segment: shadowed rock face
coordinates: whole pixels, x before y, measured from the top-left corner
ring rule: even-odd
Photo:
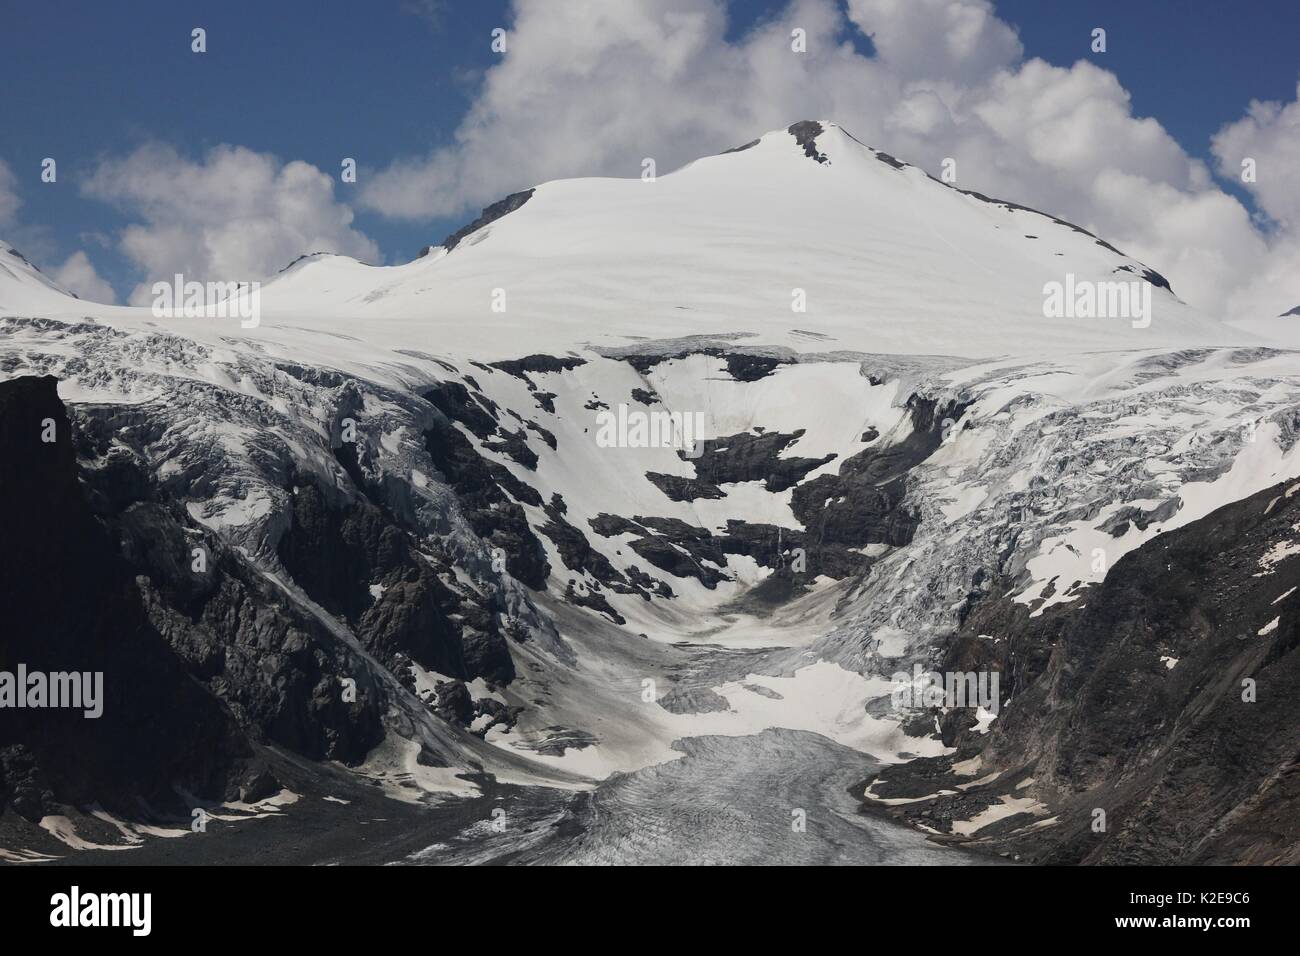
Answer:
[[[426,434],[426,447],[432,461],[458,496],[462,511],[475,533],[492,548],[501,550],[505,556],[506,568],[513,577],[535,590],[543,589],[550,571],[544,548],[530,528],[521,502],[541,507],[543,499],[535,489],[514,477],[506,467],[483,458],[465,437],[449,422],[436,422]]]
[[[123,553],[137,574],[149,618],[191,673],[230,708],[253,741],[278,745],[312,758],[357,763],[382,736],[380,691],[370,683],[357,656],[314,618],[290,603],[283,593],[253,573],[211,538],[196,539],[162,505],[136,505],[114,523],[122,539]],[[208,572],[196,583],[189,546],[200,542],[209,554]],[[349,703],[342,699],[342,680],[350,676],[358,681],[358,701]]]
[[[180,785],[203,799],[238,797],[241,788],[269,783],[231,712],[196,682],[149,619],[134,574],[88,506],[78,481],[72,427],[51,377],[26,377],[0,383],[0,524],[5,530],[5,547],[0,550],[0,606],[5,610],[0,635],[0,670],[14,673],[21,663],[30,672],[102,672],[102,717],[87,720],[82,709],[0,709],[0,811],[7,805],[34,822],[64,804],[98,802],[111,809],[137,809],[140,798],[157,808],[180,809],[172,785]]]
[[[524,205],[532,196],[535,190],[530,189],[512,194],[484,208],[480,216],[465,226],[449,235],[441,244],[449,253],[462,241],[470,235]]]
[[[794,124],[787,130],[795,139],[797,143],[804,151],[806,156],[821,164],[829,163],[828,157],[817,149],[816,138],[824,131],[820,123],[805,120]]]
[[[370,676],[371,668],[320,619],[251,566],[216,534],[193,520],[176,488],[161,487],[145,462],[145,447],[156,439],[159,423],[142,410],[126,406],[80,406],[74,433],[82,481],[96,516],[118,542],[118,550],[135,576],[147,616],[191,674],[230,709],[252,742],[275,744],[308,757],[356,763],[382,738],[383,693]],[[343,701],[343,679],[357,680],[357,700]],[[196,567],[196,548],[203,554],[203,567]]]
[[[1056,606],[1034,619],[1028,607],[1007,601],[997,585],[971,611],[941,666],[948,671],[1000,670],[1002,698],[1012,701],[984,736],[972,732],[970,711],[952,711],[944,721],[945,740],[958,747],[957,755],[886,770],[872,792],[879,797],[932,794],[961,782],[946,770],[953,761],[981,757],[978,775],[1001,773],[997,781],[957,796],[909,804],[898,814],[943,829],[1007,795],[1034,797],[1047,807],[1038,817],[1025,814],[1001,822],[978,835],[1034,861],[1064,863],[1297,863],[1300,840],[1300,699],[1295,694],[1300,668],[1300,562],[1262,560],[1271,550],[1296,539],[1300,498],[1286,482],[1160,536],[1118,561],[1101,584],[1084,590],[1076,606]],[[1056,824],[1027,832],[1026,824],[1055,815]],[[1105,832],[1092,829],[1097,808],[1106,812]],[[1003,635],[996,644],[980,634]]]
[[[942,405],[931,399],[914,394],[907,402],[914,430],[898,443],[879,449],[870,448],[844,461],[836,474],[819,476],[795,487],[791,501],[792,510],[806,528],[810,548],[827,552],[824,563],[829,568],[845,564],[844,549],[875,543],[902,545],[910,543],[920,518],[904,504],[908,472],[938,449],[945,432],[945,425],[958,421],[968,405],[951,401]]]
[[[758,435],[743,433],[705,442],[702,454],[694,461],[679,452],[679,457],[693,465],[697,477],[693,479],[658,473],[648,473],[647,478],[657,485],[671,500],[688,501],[698,498],[721,498],[724,494],[719,485],[732,482],[763,481],[768,492],[781,492],[800,482],[808,473],[833,459],[833,454],[821,458],[781,457],[783,451],[804,434],[801,429],[789,434],[768,432]]]
[[[176,789],[204,802],[262,799],[279,787],[261,759],[259,745],[274,744],[313,759],[358,763],[383,736],[384,692],[357,653],[188,515],[183,505],[156,487],[135,446],[156,438],[139,410],[119,406],[83,407],[74,427],[58,398],[55,379],[28,377],[0,383],[0,514],[6,530],[6,547],[0,553],[0,600],[7,616],[0,638],[0,670],[102,671],[104,716],[92,721],[66,710],[0,710],[0,800],[31,820],[96,803],[136,820],[143,811],[190,816]],[[392,629],[365,619],[358,627],[380,649]],[[356,679],[356,700],[344,701],[343,679]],[[40,441],[44,421],[53,422],[55,442]]]
[[[773,373],[780,365],[787,364],[790,359],[734,349],[697,345],[649,352],[624,353],[620,352],[606,353],[621,358],[643,375],[656,366],[664,362],[683,358],[693,355],[706,355],[720,358],[726,363],[728,374],[737,381],[750,382],[757,381]]]
[[[515,675],[503,635],[498,632],[492,612],[468,600],[445,585],[429,560],[415,552],[406,533],[386,518],[382,510],[365,500],[346,508],[330,508],[320,490],[307,484],[294,490],[292,525],[281,539],[279,555],[297,583],[324,608],[345,618],[367,649],[392,671],[400,672],[402,655],[431,671],[462,679],[484,676],[495,681],[507,681]],[[451,577],[450,566],[440,570]]]

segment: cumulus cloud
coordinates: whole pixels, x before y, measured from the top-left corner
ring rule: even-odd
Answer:
[[[825,114],[841,115],[870,98],[862,94],[882,71],[839,38],[845,22],[833,5],[822,0],[802,0],[737,43],[725,43],[726,13],[722,0],[665,0],[652,4],[628,0],[560,4],[518,0],[504,58],[486,73],[481,91],[448,147],[399,162],[369,180],[361,201],[388,216],[418,219],[457,213],[492,200],[508,190],[570,175],[638,175],[643,157],[653,156],[660,170],[672,169],[706,152],[728,148],[770,128],[789,124],[815,105]],[[810,55],[792,54],[790,32],[796,25],[806,31]]]
[[[1261,166],[1255,197],[1275,223],[1262,225],[1153,119],[1134,116],[1128,94],[1115,75],[1086,59],[1064,68],[1026,57],[1019,36],[984,0],[795,0],[745,35],[728,40],[726,0],[607,0],[557,4],[543,0],[515,0],[507,53],[486,73],[475,101],[447,147],[401,160],[370,178],[361,202],[387,216],[417,220],[470,211],[516,189],[554,178],[587,175],[638,176],[642,157],[654,157],[661,172],[800,119],[834,119],[865,141],[937,173],[945,156],[957,160],[958,185],[1048,210],[1098,233],[1167,274],[1181,296],[1206,311],[1221,314],[1282,304],[1290,293],[1263,285],[1285,271],[1273,258],[1290,249],[1297,209],[1297,104],[1252,104],[1248,117],[1222,131],[1214,146],[1225,174],[1248,143]],[[791,30],[806,31],[807,53],[791,51]],[[873,54],[858,52],[868,38]],[[1242,293],[1253,286],[1262,298]]]
[[[1252,194],[1259,209],[1269,221],[1263,250],[1255,248],[1255,258],[1243,275],[1247,278],[1231,291],[1228,309],[1231,314],[1247,316],[1274,315],[1300,304],[1300,82],[1295,101],[1288,103],[1252,101],[1243,119],[1222,128],[1212,140],[1212,149],[1223,177],[1238,179]],[[1245,160],[1253,160],[1253,181],[1242,180]]]
[[[76,251],[64,263],[50,272],[51,278],[62,287],[74,293],[84,300],[108,304],[114,304],[116,300],[116,294],[110,283],[100,277],[84,251]]]
[[[1212,148],[1222,175],[1231,178],[1242,178],[1244,160],[1254,160],[1253,178],[1243,183],[1254,196],[1260,208],[1281,226],[1291,231],[1300,227],[1300,83],[1297,83],[1297,100],[1291,103],[1251,101],[1245,117],[1221,129],[1212,140]]]
[[[905,82],[915,80],[972,83],[1019,59],[1023,48],[1013,27],[997,19],[990,4],[976,0],[946,0],[938,3],[909,0],[848,0],[849,18],[873,40],[880,61],[893,76]]]
[[[263,279],[305,252],[333,252],[375,262],[380,256],[376,243],[352,226],[353,211],[335,198],[332,178],[302,160],[283,163],[267,154],[225,145],[215,147],[198,161],[183,156],[170,146],[150,143],[127,156],[103,161],[81,187],[84,194],[113,204],[138,221],[124,228],[117,238],[117,248],[146,273],[146,278],[129,296],[134,304],[148,303],[151,283],[178,273],[199,281],[253,281]]]

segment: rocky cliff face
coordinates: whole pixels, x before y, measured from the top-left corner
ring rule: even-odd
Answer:
[[[103,327],[19,320],[8,328],[75,345],[75,358],[49,353],[37,364],[77,376],[99,376],[155,395],[142,401],[76,404],[69,416],[55,377],[17,374],[9,356],[4,433],[5,607],[16,609],[1,643],[3,669],[104,671],[105,717],[87,721],[54,711],[4,710],[0,717],[4,756],[0,801],[33,822],[70,816],[98,832],[94,806],[137,821],[188,819],[193,807],[266,797],[279,787],[262,756],[266,748],[312,761],[378,762],[380,776],[404,764],[440,769],[474,742],[468,724],[511,726],[513,708],[464,682],[503,687],[516,676],[508,641],[530,641],[566,653],[519,583],[496,556],[514,528],[529,536],[545,571],[544,553],[519,511],[503,522],[500,505],[517,507],[490,476],[504,473],[471,450],[436,407],[414,393],[394,396],[406,409],[420,472],[396,475],[389,460],[392,411],[366,409],[375,398],[355,379],[329,371],[254,360],[242,373],[279,396],[265,402],[163,370],[196,369],[212,352],[164,334],[143,347]],[[463,470],[446,464],[447,486],[434,462],[462,455]],[[376,757],[376,749],[391,733],[404,742]],[[516,566],[534,588],[544,584]]]
[[[939,671],[999,674],[1001,711],[894,709],[885,680],[850,721],[871,728],[865,747],[909,761],[870,780],[866,803],[945,840],[1052,863],[1289,859],[1297,709],[1284,689],[1295,665],[1294,487],[1265,477],[1289,472],[1297,421],[1271,351],[1137,356],[1097,387],[1090,365],[1053,367],[1052,374],[1088,398],[1045,397],[1034,385],[1042,369],[844,355],[819,364],[706,347],[655,346],[579,361],[541,356],[464,371],[446,362],[405,389],[238,353],[233,368],[254,394],[192,385],[173,376],[215,360],[208,348],[82,327],[9,319],[10,328],[60,343],[63,351],[27,349],[23,366],[160,388],[158,400],[77,403],[69,419],[49,377],[14,377],[6,389],[6,503],[28,548],[6,551],[12,595],[43,595],[20,604],[24,655],[50,633],[76,658],[124,627],[138,638],[140,660],[97,651],[106,668],[153,668],[152,693],[115,704],[138,727],[156,712],[193,713],[194,734],[160,726],[128,775],[129,759],[80,775],[81,724],[51,736],[39,724],[7,722],[6,800],[36,819],[64,806],[164,800],[173,786],[214,799],[275,789],[258,760],[263,748],[355,765],[414,742],[414,766],[461,773],[543,759],[562,769],[578,753],[614,754],[661,734],[665,745],[791,692],[746,682],[744,701],[717,692],[748,672],[795,679],[811,658],[876,681],[920,663]],[[657,411],[685,407],[701,377],[715,430],[695,457],[673,448],[598,448],[594,417],[621,404]],[[803,640],[701,662],[686,651],[629,651],[649,632],[688,633],[693,623],[704,643],[776,626]],[[608,693],[649,669],[662,674],[655,722],[611,730],[606,718],[626,706]],[[863,411],[848,421],[774,404],[814,370],[824,388],[845,390]],[[52,417],[62,445],[32,444],[32,422]],[[617,678],[584,678],[581,661],[610,660]],[[798,695],[771,722],[806,720]]]
[[[24,654],[50,633],[76,658],[153,672],[154,693],[115,704],[136,727],[161,709],[193,715],[194,734],[161,726],[135,758],[84,775],[74,757],[88,739],[78,723],[62,742],[42,725],[7,722],[6,800],[35,819],[66,806],[164,800],[173,785],[214,800],[276,788],[257,756],[267,746],[314,760],[369,761],[393,738],[414,741],[424,767],[479,766],[494,752],[536,754],[562,764],[568,753],[612,747],[598,732],[604,704],[567,689],[575,654],[554,628],[557,601],[604,636],[582,656],[625,653],[620,642],[691,611],[715,630],[739,613],[753,626],[832,607],[808,643],[709,665],[675,663],[656,706],[679,720],[668,739],[737,707],[713,688],[748,671],[794,676],[813,654],[883,678],[920,662],[941,672],[998,673],[1001,709],[995,717],[966,707],[895,711],[884,684],[857,719],[898,728],[889,749],[910,760],[868,781],[866,804],[946,840],[1042,862],[1150,862],[1290,859],[1297,708],[1284,690],[1295,666],[1298,494],[1285,482],[1213,511],[1221,481],[1247,491],[1288,466],[1296,414],[1262,375],[1246,386],[1210,354],[1137,359],[1087,403],[1047,402],[1021,368],[954,373],[951,364],[839,357],[819,374],[851,384],[870,413],[835,446],[812,411],[798,428],[788,414],[707,440],[694,458],[672,448],[591,450],[592,416],[630,399],[651,410],[672,407],[708,363],[715,419],[734,423],[727,396],[781,395],[803,368],[712,348],[647,360],[644,354],[484,367],[400,392],[342,374],[278,369],[244,357],[243,374],[277,392],[274,402],[177,389],[170,402],[80,403],[69,419],[49,377],[6,382],[6,502],[29,549],[5,552]],[[1254,412],[1248,434],[1220,415],[1189,428],[1184,416],[1226,389]],[[128,343],[86,326],[61,330],[103,361]],[[97,651],[119,627],[138,635],[140,659]],[[50,417],[62,444],[32,444],[31,422]],[[1237,353],[1239,366],[1274,362],[1272,353]],[[77,373],[83,366],[51,354],[50,367]],[[594,483],[568,482],[577,458]],[[640,502],[632,514],[607,511],[618,499]],[[1187,363],[1211,370],[1189,389]],[[197,368],[209,352],[182,356]]]
[[[1295,863],[1300,834],[1300,701],[1291,690],[1300,675],[1300,563],[1285,560],[1300,546],[1300,484],[1286,481],[1160,536],[1120,559],[1101,583],[1081,590],[1078,609],[1054,608],[1035,618],[1027,607],[996,596],[977,602],[943,652],[941,671],[1002,673],[1003,711],[990,728],[977,727],[968,711],[950,711],[939,716],[944,737],[956,753],[887,769],[868,786],[870,802],[916,825],[1033,862],[1117,864],[1218,863]],[[961,823],[988,813],[989,825],[974,833]]]
[[[4,639],[0,641],[0,671],[102,673],[102,715],[92,719],[80,708],[5,709],[0,716],[0,802],[34,822],[64,806],[97,803],[116,811],[138,814],[143,806],[188,813],[174,789],[180,787],[207,801],[260,795],[272,784],[230,708],[205,689],[148,614],[146,596],[109,530],[94,516],[78,479],[73,427],[57,395],[55,379],[27,377],[0,383],[0,524],[5,528],[5,546],[0,551],[0,605],[4,610]]]

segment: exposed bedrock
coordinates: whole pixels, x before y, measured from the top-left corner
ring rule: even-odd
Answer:
[[[116,538],[120,553],[135,575],[147,615],[191,673],[228,706],[254,741],[276,744],[311,758],[357,763],[382,737],[383,690],[371,678],[369,666],[319,619],[247,562],[213,531],[193,521],[182,503],[155,482],[130,442],[140,439],[122,428],[114,406],[80,408],[77,438],[83,481],[100,521]],[[343,681],[356,680],[356,700],[344,701]]]
[[[498,629],[496,611],[489,601],[474,600],[443,582],[456,580],[450,564],[435,565],[432,558],[416,551],[407,533],[389,521],[377,506],[362,500],[346,508],[331,508],[319,490],[310,484],[294,487],[292,523],[280,540],[279,556],[298,584],[324,608],[345,618],[363,645],[391,670],[397,671],[400,654],[429,670],[466,680],[480,675],[503,683],[515,674],[504,636]]]
[[[1279,560],[1296,546],[1300,501],[1294,484],[1284,483],[1215,511],[1201,520],[1160,535],[1118,561],[1101,584],[1085,589],[1074,605],[1058,605],[1033,618],[1029,607],[1002,597],[1005,582],[992,582],[945,651],[940,670],[1000,672],[1004,709],[987,734],[977,733],[970,709],[952,710],[943,719],[944,740],[958,747],[956,755],[885,769],[871,790],[876,798],[920,797],[948,789],[955,795],[908,803],[892,812],[944,832],[989,806],[1021,798],[1026,808],[975,834],[981,844],[1036,861],[1066,863],[1294,863],[1300,841],[1300,700],[1293,691],[1300,678],[1300,562]],[[954,761],[970,767],[965,776],[951,773]],[[971,788],[975,778],[995,778]]]
[[[449,253],[453,251],[459,243],[498,220],[521,207],[530,199],[535,191],[534,187],[529,189],[511,194],[485,207],[476,219],[447,236],[440,245]],[[420,252],[421,257],[432,251],[430,246]]]
[[[818,476],[794,488],[791,509],[805,526],[811,550],[837,546],[856,547],[876,543],[903,545],[910,542],[920,519],[916,512],[904,506],[907,473],[937,450],[947,430],[959,419],[969,404],[950,400],[941,404],[934,399],[913,394],[907,403],[913,428],[900,442],[881,448],[869,448],[844,461],[837,474]]]
[[[219,800],[259,791],[272,784],[230,710],[195,680],[150,619],[132,567],[120,556],[108,531],[94,518],[79,485],[71,424],[51,377],[23,377],[0,383],[0,524],[5,530],[5,547],[0,550],[0,602],[5,618],[0,634],[0,670],[15,676],[21,664],[29,673],[101,674],[100,716],[88,719],[85,707],[15,709],[12,700],[0,713],[0,801],[33,822],[65,805],[96,803],[118,811],[138,811],[142,800],[159,810],[183,811],[174,787],[181,786],[203,799]]]
[[[510,574],[534,590],[543,588],[550,570],[543,547],[531,529],[521,503],[542,507],[542,498],[535,489],[519,480],[506,467],[482,457],[451,421],[444,419],[434,423],[425,436],[425,446],[431,459],[457,496],[461,510],[476,535],[491,548],[500,549]],[[457,421],[475,421],[475,416],[463,411]]]
[[[671,500],[688,501],[701,497],[719,498],[724,496],[719,484],[762,480],[768,492],[781,492],[800,482],[809,472],[834,459],[834,453],[820,458],[780,457],[782,452],[805,433],[800,429],[788,434],[765,432],[761,434],[743,433],[705,441],[702,453],[695,459],[680,456],[695,467],[696,478],[692,480],[666,474],[652,473],[647,475]]]
[[[723,483],[762,481],[767,492],[778,493],[792,489],[791,508],[806,530],[793,530],[736,519],[728,520],[723,534],[676,519],[600,514],[590,520],[591,527],[604,537],[629,532],[638,535],[629,546],[654,567],[681,577],[693,577],[711,589],[727,577],[709,564],[726,565],[726,555],[747,554],[761,566],[777,572],[758,597],[771,602],[799,594],[803,586],[792,575],[796,549],[804,551],[802,565],[809,573],[839,579],[868,570],[872,562],[863,549],[874,544],[897,546],[909,544],[921,518],[906,502],[909,474],[939,447],[948,430],[959,420],[970,403],[953,400],[942,401],[915,394],[908,401],[911,430],[899,441],[886,447],[866,449],[840,463],[838,472],[807,479],[809,473],[834,459],[834,454],[819,458],[781,457],[782,452],[798,440],[803,431],[746,433],[705,441],[703,452],[695,459],[681,456],[697,473],[692,477],[649,472],[646,477],[674,501],[724,498]]]

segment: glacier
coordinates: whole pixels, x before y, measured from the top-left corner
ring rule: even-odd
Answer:
[[[1090,776],[1047,771],[1063,743],[1026,739],[1020,709],[1065,707],[1040,688],[1061,671],[1069,625],[1173,535],[1194,536],[1225,509],[1266,494],[1288,506],[1300,468],[1300,355],[1263,324],[1232,327],[1185,304],[1156,272],[1075,224],[945,184],[821,120],[767,133],[745,149],[703,159],[655,180],[580,179],[545,183],[503,202],[411,264],[379,267],[332,255],[307,255],[261,285],[257,327],[222,318],[157,318],[148,307],[85,303],[58,288],[9,246],[0,246],[0,383],[51,376],[74,429],[76,468],[89,505],[117,542],[151,626],[247,741],[242,793],[218,782],[146,820],[128,786],[88,796],[31,784],[23,825],[0,830],[7,859],[79,852],[79,844],[128,845],[139,860],[164,841],[151,834],[196,804],[242,819],[305,813],[294,786],[344,827],[362,785],[409,809],[384,862],[967,862],[1185,859],[1186,838],[1148,838],[1139,852],[1122,826],[1100,848],[1079,842],[1088,817],[1074,791],[1105,787]],[[1003,712],[895,708],[896,674],[965,662],[1000,671]],[[1096,283],[1139,281],[1151,299],[1149,321],[1044,317],[1044,288],[1069,276]],[[1288,525],[1274,522],[1251,572],[1280,579],[1259,667],[1296,667]],[[597,440],[601,417],[621,409],[701,418],[704,449]],[[1295,855],[1285,836],[1224,850],[1223,832],[1286,767],[1261,765],[1206,825],[1207,853]],[[1128,650],[1151,683],[1190,667],[1191,654],[1158,643]],[[1175,738],[1111,755],[1115,777],[1136,780],[1180,745]],[[1272,733],[1296,731],[1293,704],[1258,715]],[[1175,725],[1204,704],[1179,698],[1159,718]],[[213,571],[186,570],[197,548]]]

